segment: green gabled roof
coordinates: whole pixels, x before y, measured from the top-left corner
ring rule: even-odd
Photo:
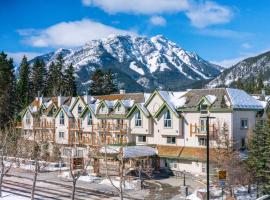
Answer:
[[[22,110],[18,115],[22,118],[26,113],[28,111],[30,111],[30,115],[31,113],[31,112],[28,105],[27,107]]]
[[[158,94],[163,101],[165,101],[162,96],[161,96],[157,90],[155,90],[147,100],[144,105],[147,106],[149,104],[156,94]]]
[[[139,103],[135,103],[132,107],[130,111],[126,114],[126,118],[130,117],[134,112],[135,110],[136,112],[136,109],[140,110],[144,115],[145,116],[148,118],[151,116],[149,115],[148,117],[146,114],[141,108],[138,104]]]
[[[169,110],[178,118],[181,117],[177,114],[176,113],[176,112],[172,110],[170,106],[169,106],[165,101],[155,114],[154,116],[155,118],[159,116],[161,114],[159,113],[163,113],[161,112],[166,108]]]
[[[71,112],[79,100],[80,98],[85,106],[86,106],[86,104],[84,100],[81,96],[77,96],[76,99],[73,104],[70,108],[70,110]]]
[[[119,114],[108,114],[110,115],[104,114],[100,114],[96,116],[98,117],[96,118],[103,119],[111,118],[118,119],[125,119],[126,117],[126,115],[122,114],[123,115]]]
[[[83,118],[87,111],[87,110],[91,110],[94,115],[95,116],[96,116],[95,112],[94,112],[91,107],[92,106],[86,105],[82,112],[80,116],[80,118]]]
[[[211,105],[211,101],[210,103],[209,100],[204,96],[203,96],[196,105],[197,106],[199,106],[200,105],[202,101],[206,101],[208,105],[212,106]]]
[[[104,105],[109,109],[108,105],[105,103],[105,100],[101,100],[103,101],[100,101],[98,106],[96,110],[100,110],[98,109],[103,105]]]

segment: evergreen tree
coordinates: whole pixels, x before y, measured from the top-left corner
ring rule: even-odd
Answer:
[[[30,69],[29,64],[25,55],[22,59],[20,66],[19,75],[17,84],[16,88],[17,102],[17,107],[18,111],[19,111],[30,103],[31,99],[30,90]]]
[[[64,95],[69,96],[76,96],[77,94],[76,83],[74,73],[74,69],[72,64],[71,63],[65,71],[64,74],[64,84],[63,91]]]
[[[16,86],[16,82],[15,78],[13,60],[7,58],[7,54],[1,51],[0,56],[0,128],[4,128],[7,124],[9,121],[13,120],[15,111],[15,102],[16,98],[15,94]]]
[[[39,91],[40,93],[40,94],[45,92],[46,80],[47,72],[46,70],[44,61],[39,59],[36,59],[33,65],[32,71],[31,74],[31,89],[33,97],[38,96]]]
[[[250,169],[254,172],[254,177],[256,184],[257,182],[258,190],[259,194],[268,194],[266,193],[270,191],[270,164],[269,166],[270,160],[270,127],[268,123],[264,123],[258,122],[254,131],[253,137],[252,138],[249,144],[249,156],[247,161],[247,165],[248,163]]]
[[[91,95],[103,95],[110,94],[117,91],[117,87],[115,83],[115,79],[110,69],[108,72],[104,72],[100,69],[97,69],[94,73],[91,78],[90,90],[89,91]]]
[[[256,87],[257,92],[260,92],[264,87],[263,79],[263,75],[262,72],[260,72],[257,79],[257,89]]]
[[[91,78],[90,90],[89,91],[91,95],[102,95],[103,93],[104,74],[104,73],[101,69],[97,69],[94,73]]]

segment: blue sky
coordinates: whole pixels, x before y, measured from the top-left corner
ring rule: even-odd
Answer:
[[[0,16],[1,20],[0,37],[0,50],[7,52],[17,63],[24,53],[30,58],[34,56],[54,50],[58,48],[76,48],[81,46],[91,39],[96,39],[104,37],[112,33],[121,34],[129,34],[142,35],[150,37],[158,34],[162,34],[182,47],[187,50],[196,52],[203,58],[220,64],[224,66],[228,66],[246,57],[255,55],[265,51],[270,50],[270,27],[269,23],[270,15],[270,0],[264,0],[257,1],[253,0],[215,0],[211,1],[199,0],[7,0],[0,0]]]

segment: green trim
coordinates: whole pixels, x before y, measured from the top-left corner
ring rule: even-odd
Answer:
[[[210,111],[208,112],[220,112],[229,113],[233,112],[233,109],[229,108],[230,109],[226,108],[213,108],[208,110]],[[182,112],[193,112],[191,113],[197,112],[195,113],[199,113],[201,112],[197,109],[193,108],[181,108],[177,109],[177,111]]]
[[[63,110],[65,114],[66,114],[68,118],[72,118],[70,117],[69,117],[65,110],[65,109],[62,108],[62,105],[58,110],[53,117],[56,118],[58,114],[61,110]]]
[[[86,104],[84,100],[81,96],[77,96],[75,101],[71,107],[70,109],[71,113],[77,103],[79,99],[81,99],[85,107],[86,105]]]
[[[109,114],[111,115],[104,114],[101,114],[97,115],[97,118],[100,119],[108,119],[106,118],[110,119],[108,118],[121,119],[126,119],[126,116],[125,115],[117,114]]]
[[[82,112],[80,116],[80,118],[83,118],[87,111],[88,110],[92,112],[92,115],[93,113],[96,118],[96,114],[95,113],[89,105],[86,105]]]
[[[163,101],[165,101],[162,96],[161,96],[157,90],[155,90],[148,99],[144,105],[147,106],[149,105],[150,101],[152,101],[152,100],[157,93]]]
[[[117,100],[116,104],[113,106],[113,110],[116,108],[119,103],[124,107],[125,107],[121,100]]]
[[[162,105],[154,115],[155,119],[156,118],[158,117],[161,112],[162,114],[162,110],[163,111],[166,106],[168,110],[170,110],[177,118],[181,117],[179,115],[174,112],[176,111],[173,111],[169,105],[168,105],[165,101]]]
[[[130,117],[136,109],[136,108],[141,111],[144,115],[144,116],[148,118],[151,116],[147,116],[144,112],[140,107],[141,106],[136,105],[138,104],[136,102],[131,109],[126,115],[126,118]]]
[[[102,100],[99,104],[96,110],[99,111],[100,107],[102,106],[100,105],[105,105],[107,108],[109,112],[109,107],[108,106],[105,102],[105,100]]]

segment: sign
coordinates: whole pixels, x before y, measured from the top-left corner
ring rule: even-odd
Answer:
[[[73,170],[82,169],[83,169],[84,164],[83,159],[84,158],[73,158],[72,162],[74,163],[72,163],[73,169]]]
[[[218,179],[221,180],[226,180],[226,178],[227,172],[225,170],[222,170],[218,171]]]
[[[219,183],[220,187],[223,187],[221,188],[225,187],[225,180],[220,180]]]

